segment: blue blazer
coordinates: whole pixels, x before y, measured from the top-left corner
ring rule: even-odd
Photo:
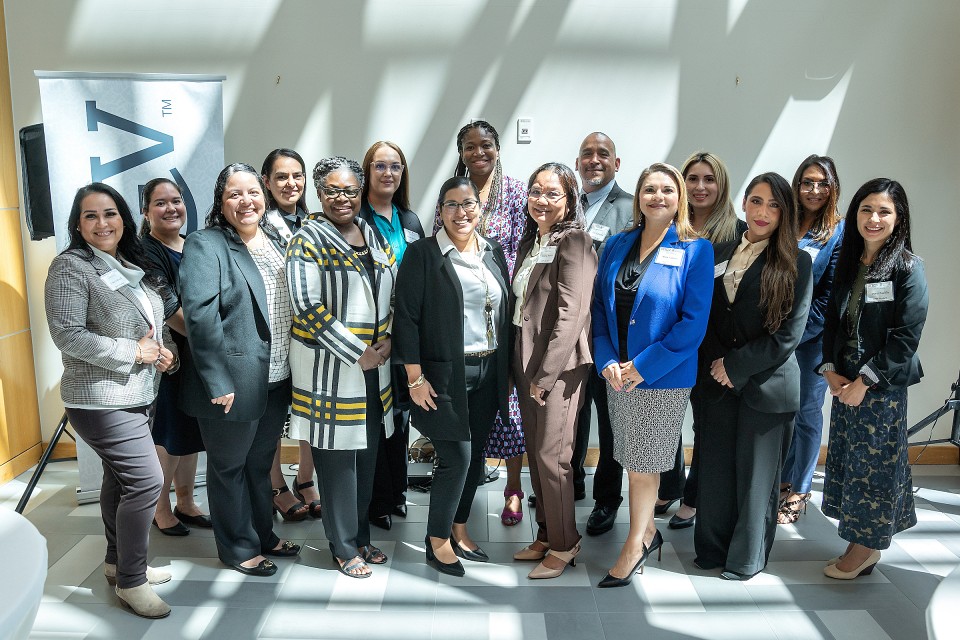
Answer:
[[[811,341],[816,341],[821,339],[824,327],[825,317],[834,278],[834,272],[838,259],[844,231],[844,226],[842,221],[836,228],[832,236],[824,243],[814,242],[813,233],[808,231],[798,243],[798,248],[808,253],[813,260],[812,267],[813,291],[808,318],[801,340],[801,344]]]
[[[638,388],[670,389],[692,387],[696,381],[698,348],[705,334],[712,301],[714,258],[712,244],[704,239],[680,242],[675,225],[671,225],[657,252],[666,247],[683,250],[683,257],[679,266],[660,264],[655,257],[640,283],[629,324],[627,339],[628,352],[643,381]],[[598,373],[614,362],[619,362],[619,343],[614,288],[618,271],[637,241],[642,230],[636,229],[615,235],[608,240],[601,259],[596,280],[592,311],[594,355]]]

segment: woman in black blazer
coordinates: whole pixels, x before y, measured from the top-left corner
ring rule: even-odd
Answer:
[[[462,577],[464,570],[456,556],[484,563],[489,558],[468,536],[466,524],[484,464],[483,449],[498,410],[506,416],[508,391],[509,332],[507,261],[499,244],[476,233],[480,213],[476,186],[466,177],[454,177],[443,183],[438,200],[443,226],[436,235],[409,246],[398,275],[394,324],[394,356],[405,368],[414,427],[430,438],[440,461],[434,474],[425,546],[428,560],[441,572]]]
[[[231,164],[218,175],[206,228],[187,236],[181,268],[181,298],[189,345],[182,382],[181,406],[185,412],[198,418],[207,456],[208,499],[220,560],[243,574],[271,576],[278,568],[263,555],[292,556],[299,554],[300,546],[280,539],[273,533],[272,500],[269,472],[291,398],[290,372],[287,357],[292,316],[278,237],[263,222],[265,207],[265,187],[259,174],[248,164]]]
[[[849,543],[843,555],[829,562],[823,572],[830,578],[851,579],[871,572],[895,534],[916,524],[907,438],[907,388],[919,381],[923,373],[916,353],[928,308],[928,294],[922,260],[911,252],[909,205],[901,184],[880,177],[864,184],[852,198],[845,220],[844,235],[824,327],[822,372],[834,397],[824,483],[823,514],[839,520],[838,535]]]
[[[409,169],[404,153],[397,144],[389,141],[377,141],[367,150],[362,163],[364,177],[361,206],[359,216],[371,226],[382,240],[390,245],[398,265],[402,263],[408,245],[424,237],[424,230],[417,214],[410,209],[409,190]],[[377,457],[373,493],[368,515],[371,524],[387,530],[391,529],[393,516],[406,517],[407,457],[409,410],[409,395],[403,382],[407,378],[402,365],[395,365],[393,372],[393,412],[394,432],[388,439],[382,431]]]
[[[703,417],[700,427],[699,491],[695,532],[696,566],[703,569],[723,567],[722,579],[747,580],[765,567],[775,534],[781,463],[791,436],[794,416],[799,406],[799,369],[794,354],[805,326],[811,295],[811,260],[807,252],[799,252],[796,241],[797,212],[790,184],[776,173],[766,173],[754,178],[748,185],[743,205],[748,227],[742,238],[715,246],[714,294],[707,332],[700,349],[697,393],[693,395],[694,413]]]

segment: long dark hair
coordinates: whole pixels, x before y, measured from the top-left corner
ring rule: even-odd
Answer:
[[[814,234],[814,241],[821,244],[829,240],[840,221],[838,206],[841,188],[835,164],[831,157],[812,154],[805,159],[799,166],[793,178],[792,188],[797,204],[799,214],[804,214],[800,202],[800,185],[803,174],[809,167],[815,166],[823,171],[830,186],[829,194],[826,202],[816,214],[816,218],[810,229]]]
[[[528,193],[541,172],[549,171],[557,175],[565,193],[565,200],[566,210],[563,218],[551,227],[550,232],[555,233],[571,229],[583,229],[585,225],[584,214],[580,202],[580,192],[576,176],[572,169],[564,164],[556,162],[548,162],[537,168],[531,175],[528,181],[527,188]],[[521,238],[521,242],[529,238],[535,238],[539,232],[539,228],[537,224],[529,214],[529,201],[528,199],[526,223]]]
[[[124,198],[113,187],[101,182],[94,182],[77,189],[67,222],[70,241],[65,251],[78,250],[86,260],[93,260],[94,253],[79,231],[79,222],[82,211],[82,202],[87,195],[100,194],[108,196],[114,201],[123,225],[123,232],[117,246],[117,257],[137,267],[146,273],[144,280],[163,295],[166,282],[162,277],[150,275],[146,256],[130,209]]]
[[[844,234],[835,274],[835,286],[850,286],[855,280],[865,245],[864,240],[858,228],[858,211],[864,199],[873,194],[887,194],[893,201],[897,218],[892,234],[884,243],[867,272],[867,279],[872,280],[889,279],[894,270],[904,270],[908,272],[913,269],[915,256],[912,252],[911,231],[909,205],[905,191],[900,183],[888,178],[875,178],[862,185],[851,199],[844,223]]]
[[[231,224],[224,217],[222,207],[222,201],[227,182],[232,175],[243,172],[249,173],[256,177],[262,192],[266,195],[267,191],[261,175],[251,165],[244,163],[234,163],[225,167],[219,174],[216,180],[214,189],[213,202],[205,222],[207,228],[216,228],[220,229],[237,242],[241,242],[240,236]],[[276,242],[281,242],[278,232],[268,222],[265,214],[260,218],[259,225],[260,229]]]
[[[261,170],[261,177],[267,176],[271,176],[275,162],[282,157],[290,158],[298,162],[304,177],[304,188],[299,199],[295,202],[295,206],[305,217],[308,213],[305,202],[306,194],[306,179],[307,177],[305,163],[301,155],[294,150],[286,148],[276,148],[268,154],[263,162]],[[271,191],[265,187],[265,179],[264,177],[265,196],[267,209],[279,209]]]
[[[146,215],[155,189],[162,184],[171,184],[182,197],[182,189],[176,182],[168,178],[161,177],[152,179],[145,184],[141,195],[141,209],[142,217],[140,226],[139,235],[142,239],[151,233],[151,225]]]
[[[764,183],[769,186],[774,199],[780,207],[780,220],[770,239],[765,252],[766,260],[761,274],[760,295],[760,307],[766,309],[766,316],[764,326],[770,334],[775,333],[791,312],[794,301],[796,280],[798,275],[797,259],[798,247],[796,240],[798,225],[798,217],[796,203],[789,183],[777,173],[769,172],[754,177],[747,186],[744,197],[745,201],[757,185]]]
[[[362,163],[362,167],[365,179],[363,185],[362,198],[363,202],[367,202],[370,188],[373,158],[377,150],[384,146],[389,147],[397,153],[404,168],[399,180],[397,188],[392,197],[392,203],[400,210],[410,210],[409,191],[409,168],[404,153],[396,143],[381,140],[373,143],[364,156]]]

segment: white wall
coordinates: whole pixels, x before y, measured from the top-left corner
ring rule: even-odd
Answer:
[[[927,376],[911,393],[912,422],[940,406],[960,368],[960,343],[950,321],[960,313],[954,280],[960,273],[956,238],[960,237],[955,185],[960,174],[960,132],[956,108],[960,101],[960,45],[955,36],[960,6],[955,0],[893,1],[864,0],[787,2],[767,0],[594,0],[454,1],[178,0],[9,0],[5,1],[15,129],[41,120],[35,69],[225,74],[225,155],[227,160],[259,164],[276,145],[296,147],[310,163],[331,154],[360,157],[371,141],[385,137],[399,143],[409,158],[414,204],[428,218],[435,191],[455,166],[454,132],[469,118],[484,117],[500,128],[505,172],[525,179],[536,165],[552,159],[572,163],[584,134],[603,129],[616,141],[623,162],[619,181],[631,190],[642,167],[660,159],[678,164],[695,149],[710,149],[726,160],[737,192],[755,172],[777,170],[789,179],[800,160],[814,152],[835,157],[847,198],[865,180],[882,174],[902,181],[912,201],[915,249],[926,259],[932,304],[920,352]],[[59,354],[47,336],[41,291],[55,243],[24,240],[44,438],[49,438],[59,417]],[[534,143],[516,145],[516,117],[534,117]],[[950,426],[942,419],[938,434]]]

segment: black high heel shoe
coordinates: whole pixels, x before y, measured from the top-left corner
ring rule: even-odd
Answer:
[[[634,566],[625,577],[619,578],[612,575],[608,572],[606,576],[597,584],[598,588],[613,588],[626,586],[630,584],[634,575],[638,572],[642,574],[644,565],[650,554],[650,550],[646,545],[642,545],[643,549],[642,555]]]
[[[301,502],[296,503],[288,509],[283,510],[277,504],[277,497],[284,493],[289,492],[289,488],[284,483],[283,487],[272,489],[273,501],[273,514],[279,513],[285,522],[298,522],[304,520],[308,515],[308,510],[300,510],[306,509],[306,505]]]
[[[677,502],[677,498],[672,500],[670,500],[663,504],[655,504],[654,511],[654,515],[662,515],[666,514],[669,509]]]
[[[661,562],[663,539],[661,533],[657,529],[648,549],[648,555],[652,555],[653,551],[657,551],[657,561]]]
[[[464,577],[465,571],[459,560],[452,563],[444,563],[437,559],[433,550],[429,535],[424,540],[425,544],[426,558],[429,564],[431,564],[441,573],[457,577]]]
[[[300,490],[314,487],[315,483],[311,480],[302,484],[298,483],[295,477],[292,482],[292,492],[295,498],[308,507],[308,512],[310,517],[318,519],[322,517],[321,500],[313,500],[308,503]]]
[[[472,551],[461,546],[459,541],[454,538],[452,533],[450,539],[455,555],[463,559],[464,559],[476,562],[489,562],[489,557],[479,546]]]

